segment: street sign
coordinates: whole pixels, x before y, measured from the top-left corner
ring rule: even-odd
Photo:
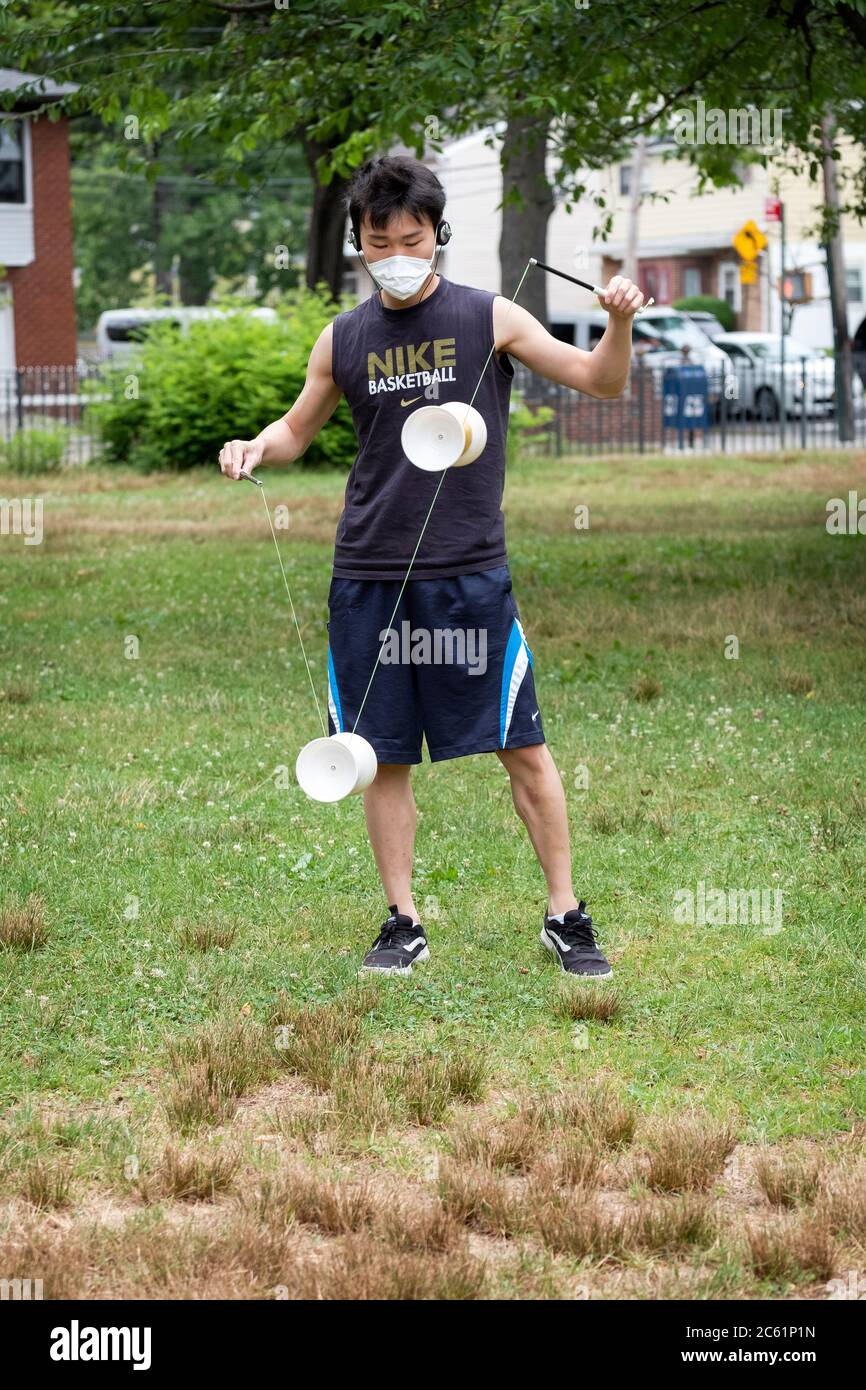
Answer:
[[[767,197],[765,200],[765,220],[771,222],[781,222],[782,218],[782,208],[781,199],[774,197]]]
[[[747,261],[753,261],[767,246],[769,242],[753,220],[748,220],[732,239],[733,245],[743,259]]]
[[[753,261],[741,261],[739,268],[739,277],[741,285],[747,285],[756,283],[758,278],[757,267]]]

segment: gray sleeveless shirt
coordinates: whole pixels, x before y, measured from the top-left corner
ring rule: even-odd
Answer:
[[[409,579],[440,578],[493,568],[507,563],[504,518],[501,507],[505,476],[506,439],[513,366],[506,355],[488,357],[493,346],[493,293],[452,283],[442,276],[431,296],[413,306],[395,311],[384,307],[378,292],[333,321],[332,375],[350,406],[359,448],[347,481],[344,506],[336,534],[333,575],[358,579],[403,579],[438,485],[442,485]],[[474,405],[486,422],[488,443],[476,461],[462,468],[450,468],[446,477],[414,467],[401,448],[401,432],[408,413],[423,406],[470,400],[484,368]]]

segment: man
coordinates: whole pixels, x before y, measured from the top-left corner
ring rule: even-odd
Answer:
[[[610,317],[604,336],[590,354],[556,339],[526,310],[499,295],[452,283],[436,271],[439,253],[449,238],[443,186],[429,169],[409,157],[381,157],[364,164],[351,183],[347,203],[355,246],[376,287],[374,294],[324,328],[311,353],[305,386],[291,409],[250,441],[232,440],[221,449],[220,466],[225,476],[298,459],[346,395],[360,443],[337,530],[329,604],[329,732],[352,730],[364,701],[357,731],[373,745],[379,762],[376,777],[364,795],[368,833],[390,912],[362,968],[404,975],[429,955],[426,933],[415,908],[411,882],[416,813],[410,778],[425,738],[431,762],[494,751],[509,773],[513,799],[546,877],[548,900],[540,939],[567,973],[589,979],[612,975],[589,916],[573,891],[565,797],[557,769],[545,742],[532,674],[533,660],[513,597],[501,508],[513,356],[536,373],[596,398],[620,396],[630,368],[632,318],[643,302],[640,291],[627,279],[615,276],[600,298]],[[439,402],[473,400],[487,427],[487,444],[475,463],[440,474],[417,469],[403,454],[400,436],[408,411]],[[411,561],[411,571],[394,618],[393,631],[466,637],[456,662],[377,661]],[[413,560],[435,491],[442,487]],[[374,670],[370,700],[363,698]]]

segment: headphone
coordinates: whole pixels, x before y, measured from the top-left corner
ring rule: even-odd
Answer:
[[[453,235],[451,225],[446,221],[441,219],[436,228],[435,245],[440,248],[448,244]],[[348,235],[349,244],[360,253],[361,249],[360,242],[360,232],[353,226]]]

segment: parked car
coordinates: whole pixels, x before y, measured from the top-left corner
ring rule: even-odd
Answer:
[[[105,311],[99,316],[96,333],[97,352],[100,358],[129,355],[146,335],[149,327],[156,322],[169,322],[182,332],[186,332],[191,322],[202,318],[224,317],[233,313],[248,311],[200,306],[178,306],[169,308],[155,308],[133,307]],[[276,321],[276,310],[268,307],[256,307],[250,311],[255,316],[270,322]]]
[[[711,312],[702,310],[681,310],[694,323],[714,342],[727,331],[721,323]]]
[[[777,420],[780,414],[783,377],[781,339],[780,334],[740,331],[723,334],[717,341],[731,359],[738,382],[737,397],[728,405],[732,413],[750,413],[763,420]],[[791,416],[806,414],[832,414],[835,407],[835,383],[833,359],[792,337],[786,337],[784,355],[785,413]],[[854,379],[855,396],[863,396],[862,384]]]
[[[683,364],[683,347],[689,348],[688,360],[691,364],[703,366],[707,370],[710,401],[717,404],[724,382],[735,383],[727,353],[716,344],[683,312],[667,306],[655,305],[638,315],[633,322],[634,357],[653,370],[654,375],[660,383],[665,367]],[[574,344],[590,351],[603,335],[609,317],[603,309],[578,311],[574,317]]]

